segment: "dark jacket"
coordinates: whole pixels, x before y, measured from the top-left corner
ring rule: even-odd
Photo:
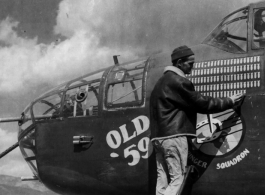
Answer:
[[[159,137],[166,137],[176,135],[186,135],[196,136],[196,127],[197,113],[208,114],[220,112],[233,107],[233,101],[229,98],[215,98],[201,95],[200,93],[195,91],[194,86],[191,81],[186,78],[181,76],[174,71],[166,71],[156,84],[152,92],[150,101],[151,121],[152,138]],[[172,68],[174,70],[175,67]]]

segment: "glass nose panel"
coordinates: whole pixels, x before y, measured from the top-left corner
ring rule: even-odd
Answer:
[[[33,129],[22,138],[19,143],[20,149],[23,156],[35,176],[38,176],[37,166],[36,159],[35,139],[35,129]]]
[[[60,110],[62,95],[62,93],[56,93],[46,97],[45,97],[37,101],[33,106],[33,111],[35,120],[41,120],[49,118],[49,117],[54,118],[58,117],[60,114]]]
[[[32,122],[32,118],[30,112],[30,105],[25,108],[22,115],[22,121],[20,125],[19,123],[19,131],[18,136],[20,140],[19,142],[19,146],[22,154],[24,158],[28,164],[33,173],[37,178],[38,176],[37,165],[36,161],[35,142],[35,129],[31,127],[33,127]]]

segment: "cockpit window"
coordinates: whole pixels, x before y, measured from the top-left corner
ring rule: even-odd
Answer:
[[[265,8],[260,8],[258,9],[254,9],[254,13],[253,30],[253,39],[252,48],[255,49],[264,48],[265,46],[265,32],[264,34],[265,28]]]
[[[138,71],[135,71],[117,72],[117,74],[122,74],[126,77],[122,83],[116,83],[109,86],[108,90],[108,94],[107,101],[110,106],[114,104],[119,104],[127,102],[132,102],[137,101],[141,102],[142,98],[142,89],[141,91],[142,85],[143,69],[138,69]]]
[[[248,8],[244,8],[226,17],[207,37],[202,43],[207,44],[221,49],[228,52],[235,53],[245,53],[247,50],[247,28],[248,12]]]
[[[108,76],[107,81],[107,85],[105,97],[105,104],[107,108],[114,108],[121,107],[119,108],[127,107],[131,107],[140,106],[143,102],[144,75],[144,71],[146,64],[146,60],[142,60],[144,61],[140,61],[122,66],[117,66],[112,69]]]

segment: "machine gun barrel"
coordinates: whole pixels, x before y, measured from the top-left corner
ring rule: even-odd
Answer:
[[[6,155],[13,150],[19,146],[19,144],[17,141],[16,143],[3,152],[1,153],[0,154],[0,159],[4,156]]]
[[[14,122],[19,121],[17,122],[21,121],[21,117],[11,117],[9,118],[0,118],[0,123],[10,122]]]
[[[31,117],[26,115],[22,117],[14,117],[4,118],[0,118],[0,123],[13,122],[20,122],[24,121],[24,122],[28,120],[31,120]],[[49,114],[45,115],[38,115],[33,118],[37,119],[42,119],[51,118],[52,116],[52,114]]]
[[[21,121],[21,117],[11,117],[9,118],[0,118],[0,123],[11,122],[19,122]],[[16,142],[16,143],[4,151],[5,152],[0,153],[0,159],[4,156],[6,155],[13,150],[19,146],[19,142]]]
[[[21,117],[16,117],[4,118],[0,118],[0,123],[11,122],[20,122],[24,121],[24,122],[31,119],[32,118],[28,116],[25,116]],[[16,143],[4,151],[5,152],[0,153],[0,159],[19,146],[19,142],[16,142]],[[36,119],[45,119],[50,118],[53,116],[50,114],[48,115],[39,115],[34,118]],[[26,132],[28,133],[31,131]]]

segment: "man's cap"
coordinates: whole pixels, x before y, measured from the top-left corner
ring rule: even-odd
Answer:
[[[185,45],[183,46],[181,46],[173,50],[172,54],[171,55],[171,60],[172,62],[180,58],[187,57],[193,55],[194,55],[193,51],[188,47]]]

